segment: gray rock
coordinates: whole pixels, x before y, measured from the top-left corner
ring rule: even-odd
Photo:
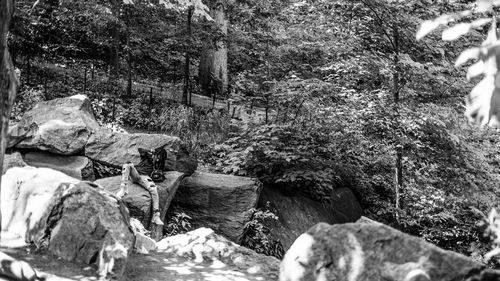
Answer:
[[[53,154],[45,152],[31,152],[24,155],[24,160],[28,165],[36,167],[41,167],[50,168],[64,173],[72,177],[82,180],[87,180],[91,181],[95,180],[92,162],[86,157],[82,156],[66,156]]]
[[[8,170],[2,178],[1,200],[2,230],[2,240],[8,237],[12,240],[12,243],[16,243],[15,238],[24,243],[26,240],[25,234],[31,229],[40,221],[58,187],[62,183],[77,183],[80,181],[61,172],[46,168],[37,168],[28,166],[26,167],[14,167]]]
[[[197,159],[189,154],[185,144],[179,138],[161,134],[153,134],[137,133],[131,134],[114,132],[105,129],[101,129],[96,133],[91,136],[85,148],[85,155],[93,160],[95,160],[107,165],[120,167],[127,162],[138,164],[141,160],[138,148],[151,149],[158,148],[165,145],[168,151],[168,156],[165,162],[165,168],[170,171],[177,171],[182,172],[188,175],[192,174],[197,168]]]
[[[208,227],[214,229],[216,233],[223,235],[236,243],[240,243],[245,233],[244,226],[251,219],[252,211],[257,205],[261,189],[261,184],[257,179],[229,175],[215,174],[200,172],[196,172],[192,175],[184,179],[181,184],[172,204],[172,208],[178,212],[184,212],[192,218],[191,223],[193,227]]]
[[[149,229],[149,226],[152,214],[150,193],[142,187],[134,183],[128,182],[129,193],[122,198],[123,201],[129,210],[131,216],[136,218],[145,226]],[[179,172],[166,172],[165,174],[166,180],[156,184],[158,189],[159,202],[160,208],[160,218],[165,222],[165,216],[172,200],[179,186],[184,174]],[[115,194],[120,190],[121,176],[116,176],[96,180],[95,182],[111,193]]]
[[[55,99],[38,103],[33,109],[25,113],[20,122],[9,129],[8,143],[18,148],[31,149],[37,149],[52,152],[58,154],[69,155],[76,154],[82,151],[91,134],[99,128],[99,126],[93,114],[91,104],[88,98],[83,95],[77,95],[72,97]]]
[[[335,219],[335,223],[340,223],[355,222],[363,215],[363,211],[357,199],[351,189],[347,188],[340,188],[332,190],[330,198],[331,200],[331,210],[333,211]]]
[[[128,223],[130,218],[126,209],[116,197],[112,196],[97,185],[89,182],[81,182],[76,184],[62,183],[57,188],[41,218],[28,233],[27,241],[32,241],[39,247],[48,247],[50,252],[68,261],[77,261],[89,264],[97,263],[99,267],[99,275],[103,277],[121,279],[127,264],[127,260],[134,246],[134,235]]]
[[[441,249],[419,238],[411,236],[379,223],[352,223],[333,225],[319,223],[300,236],[289,249],[281,263],[280,270],[280,281],[347,280],[365,281],[378,280],[398,281],[403,280],[426,280],[441,281],[464,280],[472,274],[478,274],[484,270],[486,266],[476,263],[471,259],[457,253]],[[498,272],[488,272],[498,277]]]
[[[343,222],[343,217],[338,218],[330,205],[321,203],[300,195],[294,196],[285,196],[278,190],[268,187],[264,187],[261,193],[259,201],[259,207],[262,208],[268,207],[278,217],[278,221],[267,220],[263,223],[272,230],[270,232],[272,238],[282,243],[284,249],[287,250],[293,243],[295,239],[314,225],[320,222],[331,223],[329,224]]]
[[[5,154],[4,159],[3,167],[2,172],[2,176],[9,168],[16,167],[23,167],[27,165],[24,161],[21,154],[19,152],[15,152],[11,154]]]
[[[166,238],[157,243],[157,250],[159,253],[166,254],[171,257],[187,257],[203,268],[210,268],[210,264],[214,265],[221,270],[218,274],[214,276],[216,280],[277,280],[278,274],[279,260],[273,257],[263,255],[236,244],[219,235],[215,234],[213,230],[206,228],[200,228],[190,232]],[[204,278],[186,278],[185,280],[207,280]],[[230,274],[236,270],[238,278]]]

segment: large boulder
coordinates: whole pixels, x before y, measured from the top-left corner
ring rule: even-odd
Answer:
[[[197,159],[188,153],[186,144],[182,142],[179,138],[161,134],[157,134],[135,133],[131,134],[114,132],[106,129],[102,129],[91,136],[85,148],[85,155],[91,159],[107,165],[120,167],[124,164],[130,162],[137,165],[141,159],[138,148],[149,149],[155,149],[164,146],[168,152],[165,164],[165,168],[170,171],[177,171],[182,172],[188,175],[192,174],[197,168]]]
[[[40,102],[31,110],[25,113],[20,122],[9,128],[8,143],[18,148],[27,149],[37,149],[58,154],[69,155],[76,154],[82,151],[90,136],[94,132],[100,127],[95,119],[89,99],[83,95],[76,95],[66,98],[61,98]]]
[[[2,175],[9,169],[13,167],[23,167],[27,165],[24,161],[22,156],[19,152],[15,152],[11,154],[5,154],[4,159],[3,167],[2,171]]]
[[[44,152],[31,152],[24,155],[24,160],[28,165],[36,167],[41,167],[50,168],[64,173],[72,177],[82,180],[87,180],[91,181],[95,180],[92,162],[86,157],[82,156],[68,156],[58,155],[50,153]]]
[[[213,230],[206,228],[201,228],[190,232],[166,238],[157,243],[158,260],[157,264],[142,264],[148,268],[141,270],[146,272],[137,276],[144,280],[239,280],[277,280],[278,276],[279,260],[273,257],[263,255],[236,244],[219,235],[215,234]],[[148,269],[154,266],[167,268],[163,274],[163,278],[159,278],[161,274],[155,274],[154,270]],[[189,269],[185,274],[176,270],[190,264]],[[137,269],[131,267],[130,271],[136,272]],[[177,272],[181,273],[176,277]]]
[[[265,187],[262,191],[260,196],[259,203],[259,208],[267,208],[279,217],[277,221],[267,220],[264,224],[271,229],[271,235],[273,239],[281,242],[285,250],[290,247],[297,237],[319,222],[323,222],[331,224],[338,223],[345,223],[347,218],[352,222],[356,221],[361,215],[353,212],[352,217],[349,218],[344,215],[349,209],[344,206],[359,205],[354,196],[350,197],[346,196],[342,197],[347,201],[339,204],[323,204],[301,195],[287,196],[283,195],[279,190],[269,187]],[[354,200],[351,203],[347,200]]]
[[[58,187],[62,183],[77,183],[80,181],[61,172],[46,168],[28,167],[14,167],[9,169],[2,177],[1,202],[0,206],[2,219],[2,240],[6,237],[17,238],[23,243],[26,239],[25,234],[34,227],[36,223],[40,221]]]
[[[77,179],[68,176],[61,172],[46,168],[25,167],[20,169],[16,167],[8,170],[2,178],[1,202],[2,220],[2,238],[7,237],[12,241],[16,237],[23,241],[32,242],[40,248],[46,248],[53,254],[66,260],[88,263],[98,263],[101,276],[115,275],[119,277],[123,272],[127,258],[134,245],[134,236],[128,224],[129,218],[126,208],[120,201],[97,185],[89,182],[81,182]]]
[[[245,233],[244,225],[252,218],[253,210],[257,205],[261,189],[261,184],[258,180],[251,178],[201,172],[196,172],[192,175],[184,179],[181,184],[172,204],[173,211],[184,212],[192,218],[191,225],[194,227],[207,227],[213,229],[219,234],[223,235],[236,243],[240,243]]]
[[[465,280],[473,275],[480,275],[485,266],[457,253],[441,249],[419,238],[411,236],[379,223],[365,223],[361,222],[335,225],[319,223],[300,236],[289,249],[281,263],[280,270],[280,281],[345,280],[367,281],[378,280],[399,281],[403,280],[414,281],[422,280],[442,281]],[[486,280],[498,280],[499,272],[487,272],[496,278]]]
[[[149,192],[144,188],[137,184],[127,181],[129,192],[127,195],[122,198],[123,201],[129,210],[132,217],[136,218],[147,228],[149,228],[152,212],[151,197]],[[157,183],[160,209],[160,218],[165,222],[165,216],[172,200],[184,176],[183,173],[173,171],[173,172],[165,172],[165,181]],[[121,176],[116,176],[96,180],[95,183],[101,186],[110,193],[116,194],[120,190]]]
[[[128,223],[130,219],[124,205],[116,198],[97,185],[90,182],[82,182],[75,184],[63,183],[59,185],[41,219],[35,224],[34,228],[29,230],[27,240],[32,241],[39,247],[43,247],[47,245],[50,252],[68,261],[78,261],[88,264],[97,263],[99,268],[99,275],[103,277],[110,277],[121,279],[127,264],[127,260],[134,246],[134,235]]]

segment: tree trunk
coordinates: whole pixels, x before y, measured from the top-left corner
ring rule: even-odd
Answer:
[[[6,141],[8,125],[11,109],[13,104],[19,83],[15,73],[13,64],[8,50],[7,41],[7,35],[10,22],[14,9],[14,0],[0,0],[0,98],[1,96],[0,105],[0,111],[1,115],[0,124],[0,172],[3,172],[3,163],[7,141]],[[0,215],[0,231],[1,229],[1,213]],[[1,175],[0,177],[0,188],[1,186]]]
[[[202,54],[200,59],[199,72],[199,81],[202,88],[206,95],[214,95],[213,91],[217,91],[220,95],[227,91],[228,84],[227,61],[227,46],[226,41],[228,26],[228,21],[226,17],[225,6],[222,0],[216,0],[214,4],[210,6],[211,11],[211,15],[220,31],[224,36],[223,40],[219,40],[213,44],[206,43],[203,47]]]
[[[132,62],[131,53],[130,38],[131,34],[130,29],[130,11],[128,5],[126,7],[126,15],[127,35],[127,61],[128,67],[127,80],[127,84],[126,93],[127,97],[131,97],[132,95]]]
[[[185,54],[184,76],[184,85],[182,99],[182,104],[186,105],[190,105],[190,98],[189,100],[190,94],[190,48],[189,43],[186,49]],[[191,39],[191,25],[194,8],[195,7],[191,7],[188,9],[187,20],[187,28],[188,38]],[[191,40],[188,41],[191,42]]]
[[[113,79],[118,78],[119,66],[119,59],[120,37],[119,23],[120,11],[120,1],[116,0],[111,0],[111,10],[112,14],[115,18],[115,22],[113,26],[112,35],[112,43],[110,46],[110,56],[109,60],[110,66],[110,74]]]

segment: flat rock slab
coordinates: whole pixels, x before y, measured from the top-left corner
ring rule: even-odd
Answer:
[[[36,167],[42,167],[49,168],[65,173],[65,174],[78,179],[91,181],[95,180],[92,162],[86,157],[82,156],[66,156],[60,155],[44,152],[31,152],[24,155],[24,160],[28,165]]]
[[[165,146],[167,153],[167,158],[165,162],[165,168],[170,171],[179,171],[187,174],[191,174],[197,169],[197,161],[195,157],[189,155],[185,144],[177,137],[160,134],[135,133],[131,134],[114,132],[110,130],[102,129],[91,136],[85,148],[85,155],[91,159],[107,165],[120,167],[124,164],[130,162],[137,165],[141,160],[138,148],[149,149],[154,149]]]
[[[240,243],[244,235],[244,226],[250,220],[253,213],[251,209],[256,208],[262,185],[257,179],[228,175],[204,173],[205,172],[196,172],[192,175],[184,179],[181,184],[172,204],[173,211],[184,212],[192,218],[191,223],[192,227],[207,227],[237,243]]]
[[[423,280],[442,281],[465,280],[469,277],[475,276],[486,270],[484,265],[478,263],[467,257],[457,253],[444,250],[420,238],[408,235],[380,223],[368,223],[360,222],[335,225],[320,223],[314,226],[298,238],[285,255],[280,267],[280,281],[347,280],[367,281],[378,280]],[[487,270],[492,278],[483,280],[498,280],[500,272]]]
[[[123,201],[129,210],[131,216],[137,218],[148,229],[152,214],[151,196],[149,192],[138,184],[134,184],[129,181],[127,183],[130,192],[122,198]],[[171,172],[165,172],[165,179],[163,182],[156,183],[158,191],[160,210],[160,218],[165,222],[165,216],[172,200],[184,176],[183,173],[173,171]],[[101,186],[110,193],[116,194],[120,190],[121,176],[116,176],[96,180],[95,183]]]
[[[35,149],[52,152],[58,154],[69,155],[76,154],[82,151],[90,136],[94,132],[100,127],[93,114],[90,101],[85,95],[76,95],[65,98],[61,98],[40,102],[31,110],[25,113],[20,121],[15,126],[9,127],[8,144],[23,149]]]

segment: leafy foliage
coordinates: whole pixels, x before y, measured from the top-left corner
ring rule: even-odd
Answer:
[[[182,212],[174,212],[172,216],[170,216],[165,225],[164,230],[164,235],[167,236],[171,236],[185,233],[191,230],[192,230],[191,223],[190,225],[190,220],[192,220],[192,218],[186,214]]]
[[[268,220],[278,220],[278,217],[270,211],[269,211],[268,206],[266,210],[256,209],[252,210],[253,214],[251,220],[245,224],[245,228],[246,234],[242,242],[242,246],[249,248],[259,253],[275,257],[282,260],[284,254],[284,250],[282,245],[279,241],[273,240],[271,236],[270,229],[264,225],[264,222]]]

